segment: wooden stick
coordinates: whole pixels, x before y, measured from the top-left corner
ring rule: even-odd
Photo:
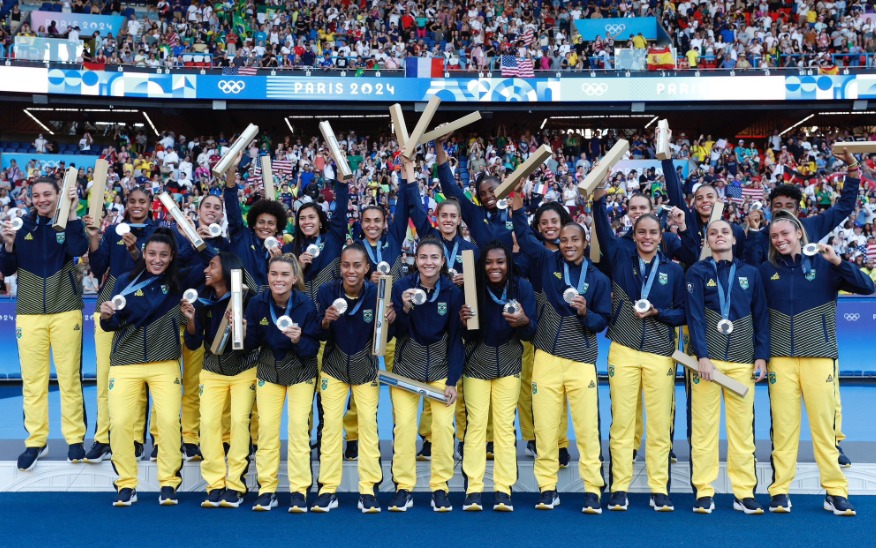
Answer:
[[[463,250],[461,254],[464,280],[464,290],[465,304],[473,311],[474,316],[468,319],[466,323],[467,329],[471,330],[475,330],[479,329],[478,301],[477,296],[475,259],[473,250]]]
[[[495,189],[494,194],[497,199],[502,199],[507,197],[521,181],[528,177],[550,158],[553,152],[550,146],[546,144],[533,151],[525,162],[517,167],[511,174],[507,176],[499,186]]]
[[[601,259],[601,249],[595,228],[596,227],[592,223],[590,233],[590,258],[591,262],[595,263],[599,263]]]
[[[91,194],[91,198],[89,201],[89,214],[92,220],[91,227],[100,229],[102,223],[104,199],[108,169],[109,165],[106,159],[98,159],[95,164],[92,183]]]
[[[346,156],[341,150],[339,144],[332,128],[328,121],[323,121],[319,123],[320,131],[329,149],[338,168],[337,180],[342,181],[348,181],[353,178],[353,174],[348,164]]]
[[[624,155],[629,149],[629,141],[620,138],[617,142],[591,170],[582,182],[578,185],[579,193],[583,195],[589,195],[593,190],[604,178],[615,164],[622,160]]]
[[[212,171],[215,175],[221,177],[227,171],[238,154],[255,139],[259,131],[259,127],[254,124],[250,124],[238,138],[230,147],[226,154],[213,166]]]
[[[739,396],[744,398],[747,394],[749,389],[746,385],[729,377],[715,368],[712,374],[713,380],[711,381],[733,392]],[[698,373],[699,369],[697,360],[693,357],[684,353],[676,349],[672,356],[675,361],[692,371]]]
[[[837,142],[832,145],[832,152],[835,154],[841,154],[844,147],[851,153],[855,154],[860,153],[876,153],[876,141],[855,141],[851,142]]]
[[[232,350],[242,350],[244,346],[243,319],[243,282],[242,284],[243,275],[241,269],[231,269],[231,294],[232,316]]]
[[[400,104],[396,103],[389,107],[390,113],[399,148],[404,149],[409,139],[409,135],[407,130],[402,108]]]
[[[198,251],[202,251],[207,245],[198,234],[191,222],[182,212],[174,200],[168,193],[165,192],[159,195],[159,199],[176,223],[179,230],[192,244]]]
[[[74,167],[69,167],[66,173],[56,207],[56,211],[53,220],[52,228],[57,232],[64,232],[66,229],[72,201],[68,196],[70,191],[76,183],[78,173],[78,169]]]
[[[446,399],[443,392],[431,385],[383,370],[378,370],[378,381],[389,386],[406,390],[423,396],[429,398],[446,403]]]
[[[419,140],[419,144],[424,144],[481,120],[481,115],[479,111],[475,111],[451,122],[445,123],[438,126],[434,129],[423,134]]]
[[[671,159],[671,153],[669,140],[671,136],[671,131],[669,128],[668,121],[664,119],[659,121],[656,131],[656,156],[658,160],[666,160]]]
[[[722,202],[716,202],[713,208],[710,216],[709,223],[710,224],[722,218],[723,213],[724,203]],[[701,261],[711,255],[711,251],[706,239],[704,239],[702,243],[702,248],[700,258]]]
[[[264,185],[264,198],[270,200],[276,200],[276,193],[272,169],[271,159],[269,155],[265,155],[260,157],[262,172],[262,177]]]
[[[409,138],[402,150],[402,154],[412,160],[421,137],[426,131],[435,113],[440,105],[441,101],[437,95],[433,95],[429,100],[423,113],[420,117],[413,131],[409,136]]]
[[[386,352],[389,325],[386,321],[385,315],[392,302],[392,289],[393,281],[391,275],[381,275],[378,285],[378,290],[377,303],[375,309],[375,314],[374,331],[372,349],[372,355],[379,356],[385,356]]]
[[[215,355],[222,355],[224,352],[227,345],[228,338],[228,327],[229,321],[227,317],[227,312],[232,309],[232,303],[230,299],[223,314],[221,322],[210,348],[211,352]]]

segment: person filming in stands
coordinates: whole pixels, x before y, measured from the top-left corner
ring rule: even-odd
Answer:
[[[454,406],[457,396],[456,385],[463,372],[464,354],[461,337],[460,310],[463,300],[462,291],[453,284],[448,276],[443,244],[434,238],[423,238],[416,251],[417,272],[399,280],[392,288],[393,307],[398,311],[395,325],[396,347],[393,373],[429,384],[445,394],[446,404],[431,399],[427,400],[432,412],[432,451],[430,485],[432,493],[431,507],[437,512],[448,512],[453,510],[448,495],[448,482],[454,475],[453,441],[454,437]],[[390,391],[395,422],[392,473],[397,490],[388,510],[402,513],[413,506],[412,492],[417,480],[416,457],[417,417],[421,395],[393,387]]]
[[[841,516],[853,516],[857,513],[848,499],[848,481],[839,464],[835,420],[838,347],[836,341],[836,302],[839,290],[865,295],[873,294],[876,289],[872,280],[851,263],[840,259],[832,246],[809,243],[807,233],[799,218],[784,210],[773,217],[769,230],[770,244],[769,261],[759,266],[770,314],[771,358],[768,367],[768,375],[772,424],[772,453],[773,481],[769,487],[771,512],[788,513],[792,507],[788,492],[795,476],[801,424],[801,403],[806,406],[816,463],[820,474],[821,486],[825,490],[824,509]],[[857,168],[853,162],[848,169]]]
[[[607,327],[611,312],[609,280],[584,257],[587,244],[585,230],[578,223],[562,226],[558,251],[549,251],[538,240],[527,223],[523,208],[522,185],[518,185],[513,198],[513,219],[515,234],[520,247],[533,265],[538,265],[545,299],[537,311],[538,326],[534,339],[535,353],[531,387],[537,454],[534,471],[541,494],[536,509],[551,510],[561,502],[556,489],[558,478],[558,441],[564,396],[568,397],[579,456],[579,470],[585,492],[582,512],[601,514],[600,498],[603,486],[596,363],[598,351],[596,335]]]
[[[467,511],[479,511],[483,509],[482,498],[486,465],[486,438],[488,419],[492,416],[495,455],[493,471],[495,494],[494,511],[512,511],[511,490],[517,479],[515,412],[520,391],[523,349],[522,340],[531,340],[536,332],[536,303],[532,285],[516,273],[511,251],[498,241],[494,241],[481,248],[482,253],[477,263],[478,310],[479,330],[462,330],[467,354],[463,383],[465,387],[467,421],[465,431],[466,450],[463,456],[463,471],[467,480],[467,492],[463,507]],[[464,304],[460,318],[464,326],[474,315],[473,310]]]
[[[338,507],[336,493],[342,478],[342,455],[341,448],[342,424],[348,396],[356,402],[359,442],[358,464],[359,494],[358,508],[363,513],[379,513],[381,509],[376,498],[376,489],[383,479],[377,425],[377,410],[380,392],[377,381],[378,359],[372,354],[377,286],[365,278],[372,266],[364,245],[357,242],[346,247],[340,255],[340,279],[321,286],[318,293],[318,309],[320,316],[321,338],[327,341],[323,359],[319,386],[323,407],[323,420],[322,441],[324,450],[320,452],[319,495],[311,509],[315,512],[326,512]],[[389,325],[395,321],[395,311],[390,307],[385,314]]]
[[[84,255],[89,247],[82,221],[77,218],[78,197],[76,189],[71,187],[69,196],[61,196],[57,182],[50,178],[40,178],[30,187],[34,212],[15,220],[22,225],[16,231],[11,220],[4,222],[2,229],[3,245],[0,251],[0,270],[4,276],[18,275],[18,297],[16,305],[16,335],[21,368],[24,426],[28,433],[25,451],[18,457],[17,468],[22,471],[31,471],[40,457],[47,455],[47,442],[49,431],[49,377],[53,360],[58,379],[61,405],[61,430],[68,447],[67,460],[76,464],[85,459],[84,440],[86,430],[81,373],[83,306],[81,284],[76,284],[74,258]],[[71,200],[66,229],[59,233],[53,229],[53,216],[61,199]]]
[[[180,273],[176,234],[168,228],[157,228],[145,243],[142,255],[133,270],[120,276],[115,285],[115,296],[100,305],[100,328],[113,334],[108,385],[112,462],[119,477],[115,484],[119,490],[113,506],[126,507],[137,501],[138,474],[133,436],[136,419],[142,413],[140,398],[145,384],[152,397],[158,439],[175,450],[162,451],[157,455],[158,481],[160,488],[159,505],[177,505],[176,490],[181,482],[182,453],[178,449],[180,445],[181,382],[180,359],[183,351],[179,334],[182,321],[181,304],[184,288],[197,286],[204,280],[203,267],[194,266]]]
[[[252,298],[247,306],[244,328],[246,332],[245,349],[258,349],[256,398],[259,406],[259,440],[256,458],[259,488],[259,495],[253,507],[253,511],[269,511],[278,505],[276,493],[279,484],[280,428],[284,402],[288,401],[287,467],[291,497],[289,513],[307,513],[306,494],[312,483],[310,460],[310,419],[317,373],[317,352],[319,348],[319,325],[314,304],[304,291],[304,284],[297,256],[287,253],[272,258],[268,265],[268,288]]]
[[[734,239],[732,226],[725,219],[711,222],[707,229],[707,241],[712,256],[693,265],[687,272],[687,317],[692,355],[698,359],[699,372],[687,374],[690,421],[689,430],[691,453],[692,482],[696,499],[693,509],[695,513],[709,514],[715,509],[713,484],[719,475],[719,430],[722,395],[726,409],[727,451],[727,472],[734,494],[733,509],[750,515],[763,514],[763,509],[754,496],[757,480],[755,466],[754,407],[755,383],[766,377],[766,362],[769,358],[769,318],[762,281],[756,267],[744,263],[733,256]],[[744,398],[712,382],[715,370],[749,387]]]
[[[632,228],[633,250],[614,235],[605,207],[605,188],[594,190],[594,225],[604,256],[602,263],[610,272],[612,283],[612,310],[608,336],[612,342],[608,358],[608,369],[612,408],[610,439],[611,468],[609,510],[623,511],[628,508],[627,493],[633,478],[634,445],[637,416],[636,409],[643,392],[646,421],[646,452],[650,506],[659,512],[674,511],[674,506],[668,495],[670,482],[670,458],[675,388],[675,363],[671,356],[677,345],[676,328],[685,323],[684,271],[660,251],[662,233],[659,219],[651,213],[639,214]]]

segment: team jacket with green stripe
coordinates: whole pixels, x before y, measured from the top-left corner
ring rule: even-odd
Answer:
[[[521,250],[529,257],[531,269],[538,269],[544,297],[537,310],[537,330],[533,343],[536,348],[555,356],[580,362],[596,364],[598,352],[597,334],[607,327],[611,313],[610,288],[608,278],[588,261],[587,271],[582,274],[582,264],[567,263],[561,251],[551,251],[545,248],[534,235],[522,210],[517,210],[513,214],[515,234]],[[569,287],[564,280],[564,265],[568,265],[571,281],[575,283],[584,275],[583,295],[587,303],[586,313],[581,317],[563,298],[563,293]]]
[[[170,291],[165,275],[153,276],[145,270],[136,282],[139,283],[154,279],[150,284],[126,295],[126,306],[108,319],[101,319],[100,323],[102,330],[114,332],[110,362],[111,366],[132,365],[179,359],[181,355],[180,328],[184,319],[179,308],[182,297],[182,290],[178,292]],[[203,266],[195,266],[181,272],[180,288],[196,287],[203,282]],[[118,293],[123,292],[135,279],[133,271],[121,275],[117,281]]]
[[[196,350],[204,346],[204,354],[203,369],[212,373],[227,376],[234,376],[255,367],[258,357],[258,352],[254,350],[233,350],[229,341],[226,346],[224,353],[220,355],[213,354],[211,347],[217,334],[228,304],[230,296],[218,301],[212,289],[202,287],[198,289],[200,297],[211,302],[204,303],[200,298],[194,305],[195,309],[195,334],[190,334],[187,328],[184,332],[184,338],[187,349]]]
[[[779,256],[775,265],[770,262],[763,263],[758,269],[763,282],[770,316],[771,356],[837,358],[838,352],[836,341],[836,301],[839,290],[870,296],[875,290],[873,280],[849,262],[842,261],[839,266],[834,266],[818,254],[809,258],[810,268],[808,273],[804,273],[804,258],[801,254],[794,257]]]
[[[478,312],[479,329],[470,331],[463,326],[462,334],[465,345],[466,358],[465,373],[468,377],[485,380],[489,380],[516,375],[520,375],[522,367],[522,341],[531,341],[537,332],[536,305],[535,294],[531,285],[526,279],[514,276],[512,288],[505,297],[509,300],[514,299],[521,305],[529,322],[526,326],[515,328],[510,326],[503,316],[504,305],[496,302],[488,295],[481,301],[481,308]],[[487,288],[478,288],[484,291],[490,291],[501,300],[503,289]]]
[[[321,287],[318,292],[317,323],[321,325],[327,309],[331,307],[336,299],[343,298],[347,303],[347,310],[325,330],[320,329],[320,339],[327,341],[322,360],[322,371],[345,383],[359,385],[374,381],[377,375],[378,359],[371,354],[377,301],[377,286],[366,280],[359,296],[351,298],[344,293],[342,280],[336,280]],[[393,330],[390,324],[389,336],[392,336]]]
[[[396,346],[394,372],[421,382],[432,382],[446,378],[446,385],[455,387],[463,372],[464,361],[459,314],[463,301],[462,292],[446,276],[439,279],[440,287],[436,298],[434,290],[427,290],[418,284],[418,273],[401,278],[392,288],[393,305],[397,315],[395,326]],[[405,312],[401,296],[404,291],[416,287],[426,290],[427,300],[423,305],[413,307],[409,313]]]
[[[257,377],[260,380],[280,385],[289,386],[314,379],[317,374],[317,353],[319,349],[319,325],[317,321],[315,306],[308,296],[297,289],[293,289],[290,297],[292,304],[289,317],[303,329],[298,343],[294,343],[276,327],[271,312],[272,307],[277,318],[285,315],[285,307],[281,307],[275,303],[270,290],[264,290],[251,299],[246,309],[247,326],[246,330],[245,349],[258,351]]]
[[[738,363],[753,363],[755,359],[770,360],[769,316],[762,282],[757,268],[735,259],[736,272],[733,280],[728,280],[731,263],[727,261],[716,262],[719,279],[716,279],[716,271],[709,260],[698,261],[687,271],[687,318],[692,354],[698,358],[707,358]],[[729,284],[733,284],[730,302],[729,320],[733,322],[733,332],[727,336],[717,331],[717,324],[721,319],[718,280],[726,293]]]
[[[88,240],[81,220],[68,221],[66,231],[56,232],[52,227],[52,219],[31,214],[22,218],[23,226],[16,234],[12,252],[7,253],[4,245],[0,245],[0,268],[5,277],[18,273],[18,292],[16,312],[23,315],[42,314],[53,314],[83,309],[81,287],[75,274],[74,258],[84,255],[88,250]]]
[[[102,280],[102,286],[98,296],[97,307],[114,296],[116,280],[123,274],[132,271],[135,265],[121,236],[116,233],[116,225],[111,225],[106,228],[97,251],[88,251],[90,269],[97,279]],[[148,218],[144,227],[132,227],[131,231],[137,239],[137,245],[142,253],[145,242],[160,226]],[[194,249],[186,238],[176,232],[177,246],[182,264],[188,265],[192,259],[196,259]]]

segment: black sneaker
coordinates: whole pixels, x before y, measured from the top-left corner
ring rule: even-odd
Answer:
[[[288,511],[290,513],[298,514],[305,513],[308,511],[306,504],[306,495],[299,493],[292,493],[290,501],[290,505]]]
[[[493,509],[494,511],[507,512],[513,512],[513,506],[510,495],[502,492],[496,492],[495,497]]]
[[[560,468],[567,468],[569,464],[571,457],[568,448],[559,448],[559,454],[558,459]]]
[[[464,502],[462,507],[463,511],[471,511],[478,512],[483,510],[482,499],[482,493],[471,493],[466,495]]]
[[[68,454],[67,458],[68,462],[75,463],[80,463],[84,462],[86,454],[83,443],[76,443],[68,445]]]
[[[215,489],[207,493],[207,497],[201,504],[201,508],[219,508],[221,505],[221,501],[224,494],[224,489]]]
[[[626,511],[628,508],[629,502],[628,504],[627,492],[620,491],[616,491],[611,493],[607,506],[610,511]]]
[[[187,462],[195,462],[203,460],[203,457],[197,444],[185,443],[187,444],[183,444],[183,450],[184,460]],[[157,459],[157,453],[156,456]]]
[[[455,455],[458,460],[463,460],[464,454],[464,442],[461,441],[457,443],[456,451],[456,455]]]
[[[112,454],[110,445],[95,441],[90,449],[85,456],[84,461],[93,464],[102,462],[105,459],[111,458]]]
[[[671,463],[677,463],[678,461],[678,459],[673,449],[671,449],[669,455],[669,456]]]
[[[390,512],[404,512],[408,509],[413,507],[413,499],[411,493],[403,489],[399,489],[396,493],[388,508]],[[428,442],[424,442],[425,446]]]
[[[431,505],[434,512],[449,512],[453,509],[448,497],[447,491],[442,490],[437,490],[432,493]]]
[[[526,443],[525,454],[533,459],[537,458],[537,451],[536,444],[534,440],[528,440]]]
[[[823,506],[825,510],[830,511],[836,516],[856,516],[856,512],[854,506],[850,503],[846,497],[839,496],[827,495],[825,498]]]
[[[539,501],[536,505],[535,508],[539,510],[553,510],[555,507],[560,505],[560,499],[557,492],[552,490],[551,490],[541,492]]]
[[[137,502],[137,493],[135,489],[129,488],[123,488],[118,492],[113,504],[114,507],[128,507]]]
[[[837,448],[839,452],[838,462],[840,466],[844,468],[848,468],[852,466],[851,460],[845,454],[841,446],[837,444]]]
[[[740,511],[748,515],[761,515],[765,513],[762,507],[754,497],[750,497],[740,500],[735,498],[733,505],[734,510]]]
[[[150,461],[155,462],[157,461],[158,457],[158,444],[154,445],[150,454]]]
[[[356,461],[358,458],[358,440],[348,440],[346,444],[344,455],[345,460],[350,461]]]
[[[318,513],[328,513],[330,510],[338,508],[338,501],[335,493],[324,493],[319,495],[316,501],[311,507],[311,511]]]
[[[660,512],[670,512],[674,511],[674,507],[670,498],[666,494],[658,493],[651,495],[649,504],[655,511]]]
[[[20,471],[29,471],[34,468],[38,459],[47,455],[48,451],[47,446],[41,447],[27,447],[23,453],[18,457],[17,466]]]
[[[172,506],[178,504],[178,500],[176,495],[176,491],[173,487],[165,486],[160,489],[159,501],[159,505],[164,506]]]
[[[374,495],[360,495],[358,502],[357,507],[363,514],[369,514],[380,513],[381,509],[377,500]]]
[[[244,497],[241,493],[228,489],[223,492],[221,499],[219,503],[220,507],[225,508],[237,508],[243,503]]]
[[[602,514],[602,510],[601,503],[599,495],[594,493],[586,492],[584,496],[584,504],[582,508],[582,513],[589,514],[595,514],[597,515]]]
[[[714,501],[713,497],[706,496],[697,498],[693,507],[693,512],[700,514],[711,514],[715,507]],[[734,509],[741,509],[736,507],[738,501],[734,500]]]
[[[487,442],[486,445],[486,459],[489,460],[494,460],[494,443],[492,442]]]
[[[790,513],[792,506],[790,499],[787,494],[772,495],[769,507],[769,511],[772,513]]]
[[[266,494],[259,495],[252,509],[257,512],[266,512],[278,506],[278,504],[275,493],[264,493]]]
[[[134,448],[135,458],[138,459],[142,458],[142,457],[144,453],[144,447],[143,443],[137,442],[135,440],[134,444]]]
[[[431,461],[431,442],[424,440],[422,444],[421,450],[417,453],[417,461]]]

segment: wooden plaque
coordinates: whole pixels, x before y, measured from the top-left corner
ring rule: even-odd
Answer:
[[[713,382],[733,392],[741,397],[745,397],[750,389],[747,386],[731,378],[717,370],[717,367],[713,373]],[[698,372],[698,361],[693,357],[684,353],[676,349],[672,356],[674,360],[693,372]]]
[[[77,167],[69,167],[65,175],[62,187],[59,196],[55,214],[53,220],[52,228],[57,232],[65,232],[72,202],[68,197],[70,189],[74,187],[76,183],[78,172]]]
[[[392,289],[393,281],[391,275],[381,275],[378,285],[378,290],[377,301],[375,309],[375,314],[374,331],[372,349],[372,355],[379,356],[385,356],[387,344],[389,325],[385,317],[387,311],[392,302]]]
[[[91,192],[91,198],[89,201],[89,214],[92,220],[91,227],[100,229],[102,223],[104,200],[109,163],[104,159],[98,159],[95,164]]]
[[[268,155],[260,156],[261,168],[261,172],[264,185],[264,198],[270,200],[276,200],[276,193],[272,169],[271,157]]]
[[[476,268],[473,250],[463,250],[461,253],[463,267],[465,304],[474,312],[474,316],[466,321],[466,328],[470,330],[475,330],[479,329],[479,316],[476,281]]]
[[[533,151],[524,163],[517,167],[511,174],[507,176],[499,186],[495,189],[494,194],[497,199],[501,199],[505,198],[514,190],[521,180],[526,178],[539,168],[552,156],[553,152],[550,146],[546,144]]]

